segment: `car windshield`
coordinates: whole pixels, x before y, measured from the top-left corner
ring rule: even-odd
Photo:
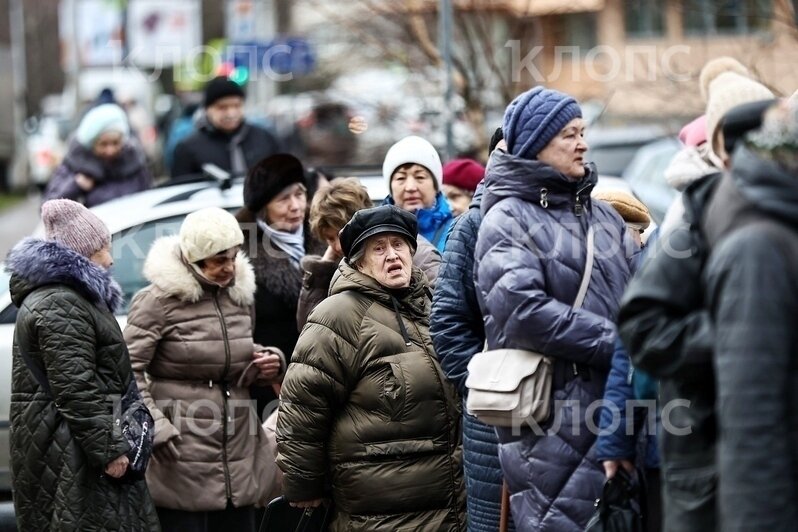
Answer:
[[[623,145],[611,146],[607,145],[589,149],[587,156],[587,160],[594,163],[601,174],[613,176],[621,176],[626,168],[633,158],[639,146],[635,145]]]

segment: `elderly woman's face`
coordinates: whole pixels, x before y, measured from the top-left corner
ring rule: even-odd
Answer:
[[[416,211],[423,208],[430,208],[434,206],[436,197],[435,178],[425,167],[417,164],[405,164],[395,170],[391,178],[391,194],[397,206],[408,211]]]
[[[584,155],[589,147],[584,139],[585,125],[583,118],[576,118],[571,121],[538,153],[537,160],[547,164],[574,181],[581,179],[585,175],[584,160]]]
[[[96,139],[93,146],[93,153],[98,157],[106,161],[110,161],[116,158],[120,153],[124,144],[124,137],[122,133],[114,131],[108,131],[99,135]]]
[[[226,286],[235,278],[235,258],[241,246],[236,246],[208,258],[199,261],[198,264],[205,278],[221,286]]]
[[[92,262],[106,270],[110,269],[113,265],[113,258],[111,252],[111,245],[109,244],[94,253],[90,258]]]
[[[262,216],[271,227],[279,231],[293,233],[297,231],[302,227],[305,218],[307,202],[307,191],[303,184],[296,183],[285,188],[264,207],[264,212]]]
[[[365,244],[365,255],[358,263],[358,270],[363,273],[372,277],[380,284],[388,288],[401,288],[410,286],[412,263],[412,254],[410,246],[405,238],[397,234],[387,233],[376,235],[368,238]]]

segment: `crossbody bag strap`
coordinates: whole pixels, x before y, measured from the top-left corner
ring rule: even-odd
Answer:
[[[594,231],[592,226],[589,226],[587,234],[587,254],[585,266],[578,294],[572,307],[577,309],[581,307],[585,298],[592,274],[594,259]]]

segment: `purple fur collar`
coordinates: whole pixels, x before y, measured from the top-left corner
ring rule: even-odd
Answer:
[[[26,238],[16,245],[9,253],[6,260],[6,269],[13,275],[19,278],[32,289],[49,284],[65,284],[80,291],[94,304],[105,304],[113,313],[119,308],[123,301],[121,288],[112,277],[110,273],[76,252],[58,243],[35,238]],[[16,300],[20,295],[23,300],[27,294],[14,294],[12,282],[12,296],[18,306],[22,302]]]

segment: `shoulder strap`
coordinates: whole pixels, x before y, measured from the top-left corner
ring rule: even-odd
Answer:
[[[41,366],[37,364],[31,359],[29,354],[22,349],[19,349],[18,352],[34,378],[49,397],[52,397],[52,392],[44,370]]]
[[[585,268],[578,294],[573,305],[574,308],[580,308],[584,301],[587,291],[592,273],[594,258],[594,231],[592,225],[588,227],[587,238],[587,254]]]

